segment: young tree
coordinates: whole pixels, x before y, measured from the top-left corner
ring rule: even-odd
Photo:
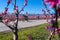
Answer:
[[[13,34],[13,38],[14,40],[18,40],[18,18],[19,12],[20,14],[22,10],[23,12],[23,10],[27,5],[27,0],[24,0],[24,5],[20,11],[18,10],[18,6],[16,6],[16,1],[18,0],[14,0],[14,13],[16,16],[16,20],[15,20],[13,25],[10,25],[9,22],[10,22],[8,18],[7,20],[7,18],[2,20],[2,24],[3,23],[12,30]],[[7,14],[9,4],[10,4],[12,0],[8,0],[7,3],[7,5],[2,15],[4,15],[2,17]]]

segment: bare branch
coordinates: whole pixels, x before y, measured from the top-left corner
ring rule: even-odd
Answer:
[[[20,11],[19,12],[20,14],[22,10],[23,12],[23,10],[25,7],[24,5]]]
[[[4,24],[12,30],[14,30],[13,25],[6,24],[2,22]]]

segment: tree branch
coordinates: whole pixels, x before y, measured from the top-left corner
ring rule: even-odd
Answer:
[[[12,30],[14,30],[14,28],[12,26],[14,25],[9,25],[2,22],[4,24]]]

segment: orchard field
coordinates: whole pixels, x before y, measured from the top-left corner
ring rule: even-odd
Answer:
[[[21,40],[28,40],[29,36],[31,36],[32,40],[46,40],[49,35],[49,31],[44,28],[48,25],[46,24],[48,23],[44,24],[32,27],[23,29],[20,29],[18,33],[18,39]],[[13,33],[11,32],[6,33],[2,32],[1,34],[0,32],[0,40],[13,40]],[[59,39],[58,35],[53,35],[52,38],[52,40],[58,40]],[[59,22],[59,27],[60,25],[60,20]]]

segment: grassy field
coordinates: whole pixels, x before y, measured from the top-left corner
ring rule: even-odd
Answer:
[[[25,29],[21,29],[19,30],[18,35],[20,37],[18,38],[19,40],[28,40],[28,35],[30,35],[32,37],[32,40],[46,40],[49,35],[49,31],[45,29],[45,28],[48,24],[37,25],[39,26],[31,27],[31,28],[25,28]],[[0,40],[13,40],[13,33],[12,32],[9,32],[9,33],[0,33]],[[58,36],[57,35],[54,35],[52,36],[52,40],[58,40]],[[60,22],[60,21],[59,21]],[[60,23],[59,24],[60,24]],[[60,25],[59,26],[60,26]]]

